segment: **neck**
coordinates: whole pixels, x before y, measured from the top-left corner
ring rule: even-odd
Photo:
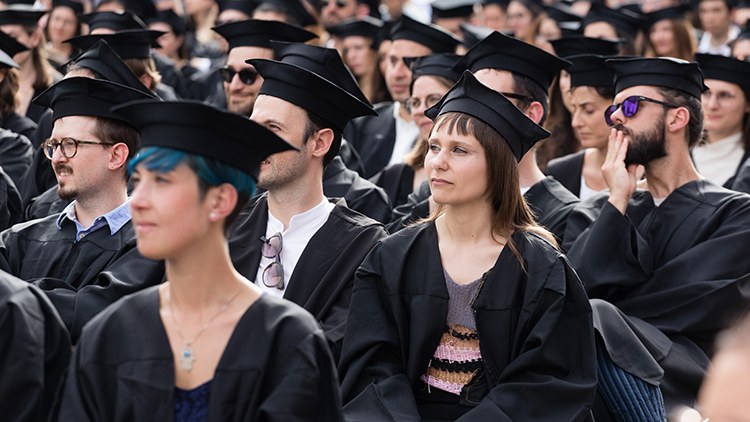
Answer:
[[[545,176],[538,166],[536,156],[536,150],[532,149],[524,155],[518,165],[519,173],[519,183],[522,188],[531,187],[545,178]]]
[[[75,213],[78,221],[85,227],[90,226],[96,218],[113,210],[124,203],[127,199],[127,193],[126,186],[123,185],[119,190],[107,192],[99,192],[95,194],[84,196],[79,195],[76,199]]]
[[[325,199],[322,186],[322,177],[312,178],[308,175],[296,181],[296,186],[288,186],[278,189],[268,190],[268,204],[269,212],[283,223],[285,231],[289,226],[290,220],[294,216],[309,210],[316,206]],[[313,180],[318,181],[315,183],[303,183],[308,180]]]
[[[711,41],[712,45],[716,46],[724,44],[728,41],[729,36],[729,32],[731,27],[727,27],[716,33],[712,33],[711,36]]]
[[[479,203],[475,203],[458,205],[446,205],[443,213],[436,221],[452,241],[460,243],[475,243],[492,238],[492,210],[487,200],[483,200]]]
[[[741,128],[735,128],[733,129],[725,130],[721,129],[717,130],[706,131],[706,138],[708,143],[713,143],[724,139],[733,135],[737,134],[741,132]]]
[[[36,78],[36,71],[30,58],[24,65],[18,64],[22,66],[18,69],[19,79],[19,84],[24,85],[32,85]]]
[[[373,72],[368,72],[358,77],[358,83],[361,88],[364,95],[372,102],[373,95],[375,94],[373,88]]]
[[[702,178],[695,168],[687,148],[680,148],[674,151],[668,151],[667,156],[649,163],[645,167],[645,172],[648,188],[654,198],[664,198],[668,196],[676,189],[685,184]]]

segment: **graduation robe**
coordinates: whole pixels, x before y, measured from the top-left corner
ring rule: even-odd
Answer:
[[[712,353],[715,336],[741,311],[747,308],[750,298],[750,262],[747,258],[747,247],[750,243],[750,196],[721,188],[706,180],[696,180],[674,190],[657,208],[649,192],[635,191],[624,216],[608,202],[606,192],[581,203],[569,218],[565,239],[569,247],[568,257],[582,280],[590,297],[601,299],[615,306],[619,313],[603,308],[607,313],[599,316],[599,329],[613,360],[624,369],[651,383],[660,384],[668,409],[677,404],[692,405]],[[619,352],[623,350],[647,352],[641,359]],[[653,359],[661,368],[648,364]],[[663,378],[659,379],[658,368],[663,370]]]
[[[371,182],[363,178],[356,172],[346,167],[340,157],[336,156],[325,168],[323,176],[323,190],[325,196],[335,198],[344,198],[349,208],[382,223],[388,222],[391,215],[391,204],[385,191]]]
[[[473,307],[486,382],[460,399],[477,405],[458,420],[463,421],[573,421],[586,419],[594,399],[596,380],[594,338],[589,302],[578,278],[565,257],[544,240],[530,233],[515,233],[513,237],[526,267],[525,272],[508,246],[504,248],[492,270],[488,274],[475,299]],[[427,368],[445,327],[449,301],[434,222],[406,228],[379,243],[368,256],[357,272],[350,313],[339,368],[347,421],[420,421],[413,392]]]
[[[583,165],[585,154],[585,150],[550,160],[547,166],[546,174],[553,177],[563,185],[567,189],[576,196],[580,196],[581,184],[581,177],[583,169]]]
[[[65,219],[60,230],[56,224],[57,214],[16,225],[0,234],[0,269],[36,285],[46,293],[56,308],[66,326],[70,330],[72,341],[76,342],[83,325],[104,308],[124,296],[162,281],[164,273],[163,263],[146,259],[138,252],[132,222],[128,222],[112,236],[108,226],[103,227],[75,242],[75,224]]]
[[[68,333],[53,306],[42,292],[33,286],[4,272],[0,272],[0,405],[3,420],[12,421],[46,421],[54,411],[71,353],[70,341]]]
[[[354,148],[358,153],[365,172],[360,174],[365,178],[370,178],[387,166],[392,154],[396,139],[396,121],[393,116],[394,110],[394,102],[387,102],[375,105],[375,111],[379,114],[375,116],[365,116],[354,119],[346,126],[343,136]]]
[[[263,294],[240,318],[222,354],[213,377],[208,405],[208,421],[341,421],[341,405],[335,368],[323,334],[313,318],[298,306]],[[173,421],[174,358],[160,315],[159,287],[155,286],[123,299],[100,314],[85,327],[70,365],[60,415],[62,421]]]
[[[393,207],[396,207],[405,203],[408,201],[408,197],[414,190],[413,186],[415,173],[413,169],[406,163],[397,163],[387,167],[370,179],[371,182],[385,190]]]
[[[355,271],[366,255],[378,241],[387,235],[381,224],[347,208],[344,200],[338,200],[325,223],[311,238],[297,263],[283,297],[301,306],[315,317],[325,333],[334,356],[338,360],[350,303]],[[243,210],[229,237],[230,252],[235,268],[249,280],[255,280],[260,263],[262,242],[260,238],[266,234],[268,215],[267,194],[258,197]]]

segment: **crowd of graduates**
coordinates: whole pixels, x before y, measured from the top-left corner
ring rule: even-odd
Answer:
[[[17,421],[206,421],[750,421],[750,261],[744,253],[750,237],[750,3],[727,0],[382,0],[8,0],[0,5],[0,401],[2,419]]]

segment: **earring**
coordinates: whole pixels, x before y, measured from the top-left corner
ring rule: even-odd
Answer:
[[[216,221],[218,219],[218,215],[214,212],[211,212],[209,216],[209,220],[212,221]]]

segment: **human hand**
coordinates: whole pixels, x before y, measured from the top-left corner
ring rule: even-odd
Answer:
[[[625,165],[625,159],[629,145],[629,140],[625,136],[623,131],[613,128],[609,135],[607,155],[601,169],[605,181],[610,190],[609,202],[624,215],[629,201],[636,189],[637,183],[637,164]]]

